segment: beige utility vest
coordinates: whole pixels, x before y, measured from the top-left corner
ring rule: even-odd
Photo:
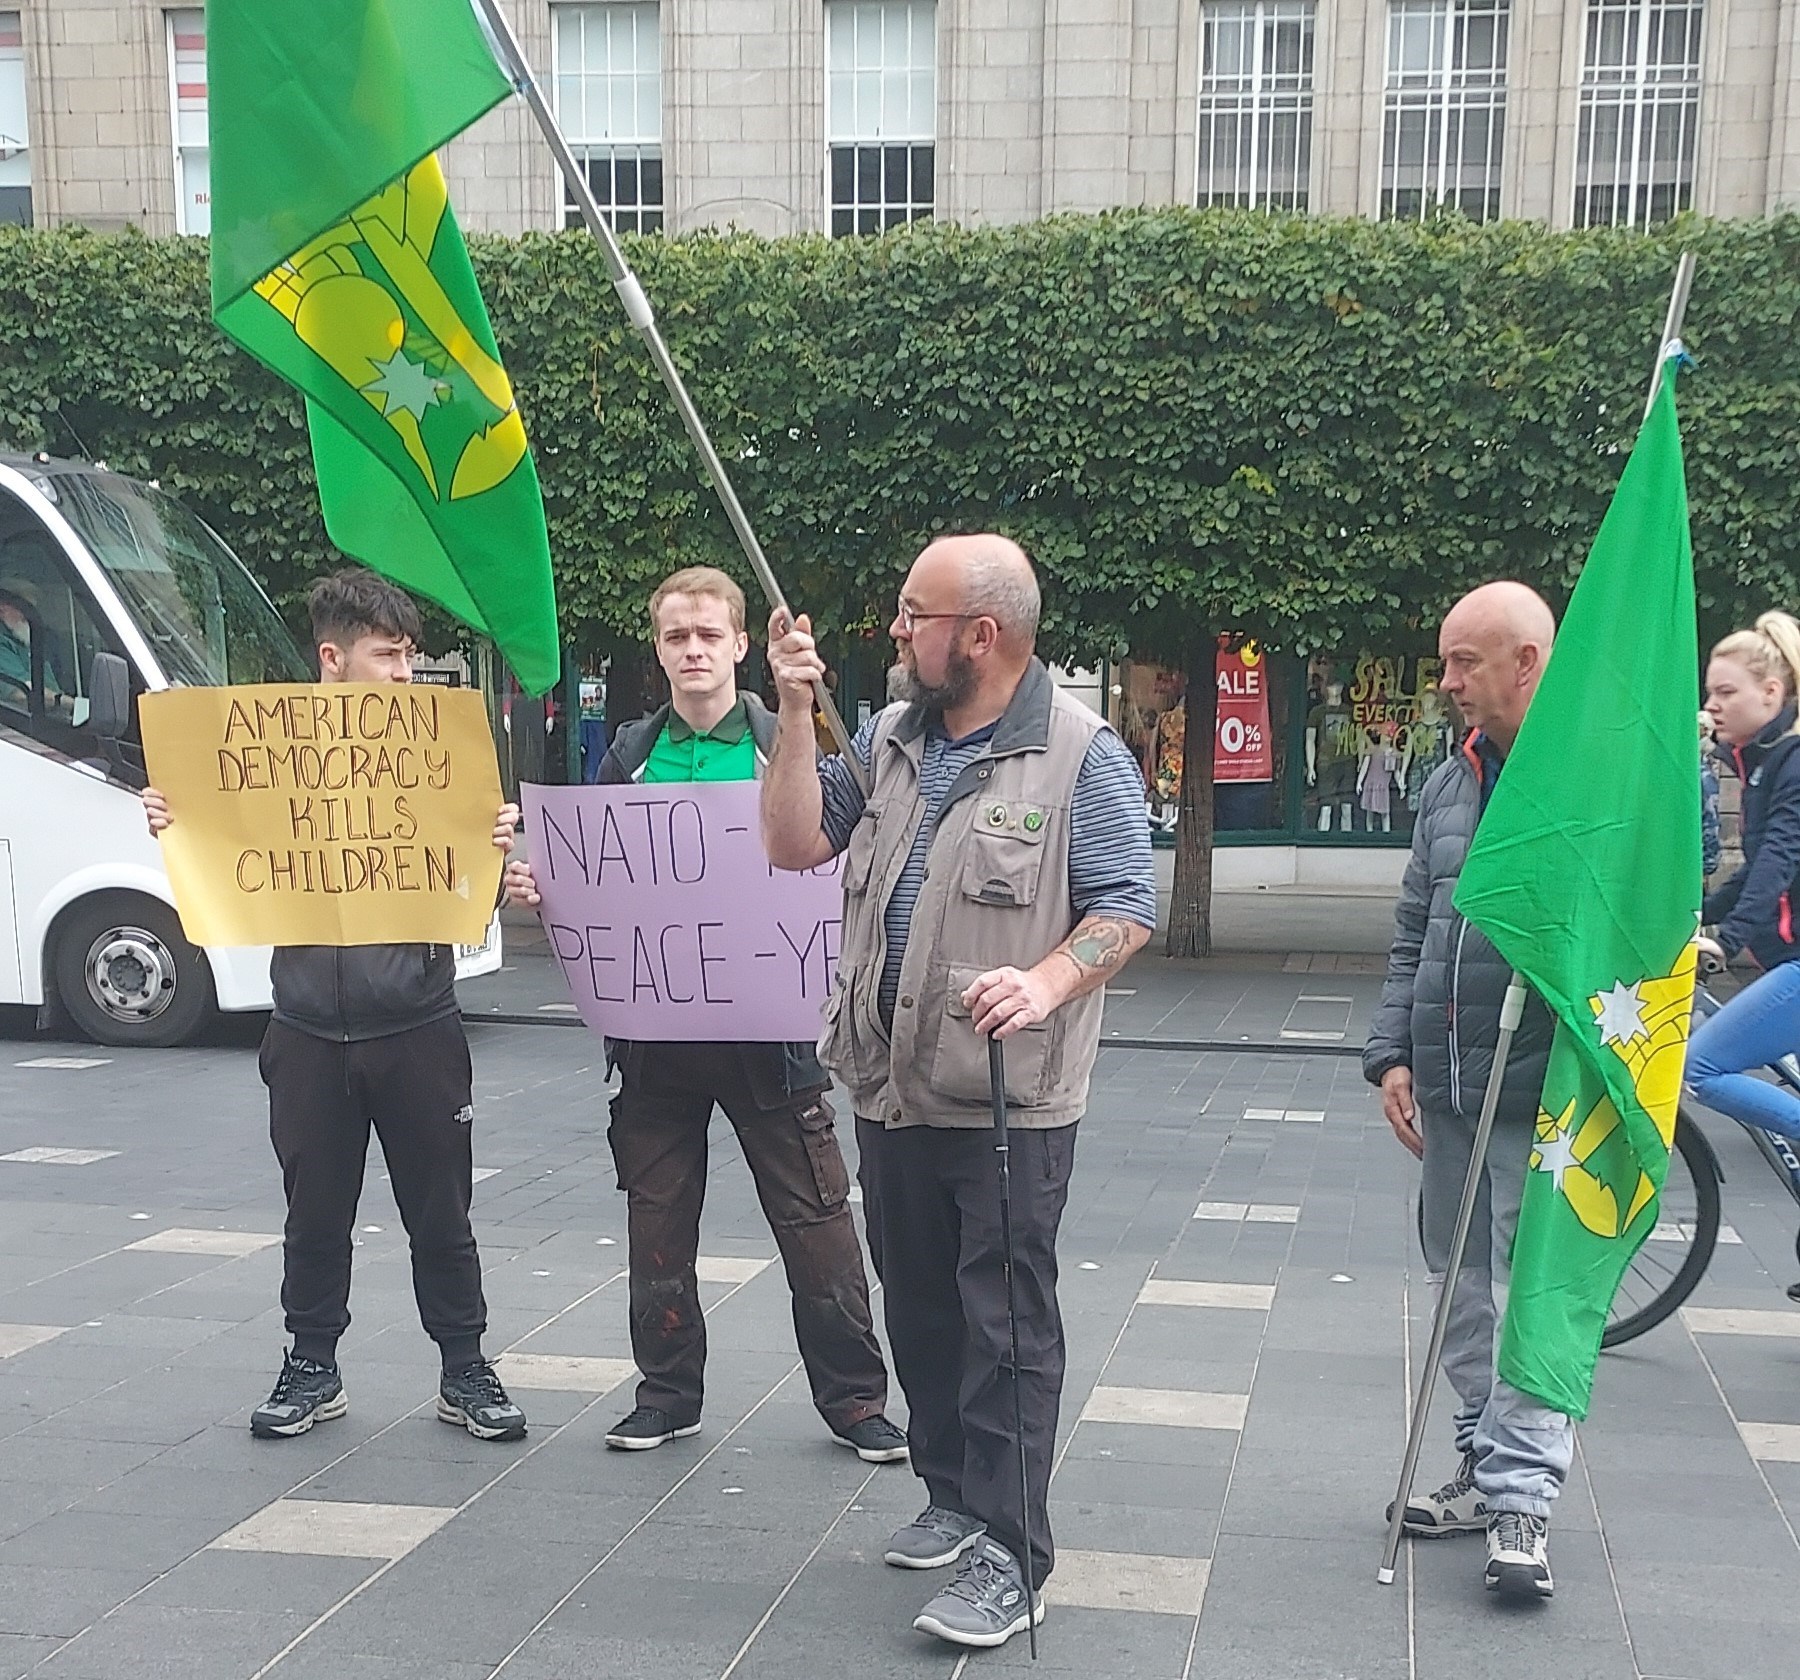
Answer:
[[[856,1115],[889,1126],[986,1127],[992,1123],[987,1041],[976,1034],[961,995],[979,974],[999,966],[1033,967],[1064,941],[1077,923],[1069,883],[1070,812],[1077,773],[1103,720],[1058,690],[1045,667],[1034,659],[983,755],[965,768],[946,795],[930,846],[926,875],[910,922],[890,1031],[881,1019],[878,994],[886,953],[884,913],[926,812],[919,779],[927,719],[919,707],[891,706],[878,718],[872,745],[873,791],[845,851],[843,927],[836,986],[827,1001],[820,1057],[851,1094]],[[1005,1040],[1009,1123],[1026,1128],[1055,1128],[1081,1118],[1099,1041],[1103,994],[1097,989]]]

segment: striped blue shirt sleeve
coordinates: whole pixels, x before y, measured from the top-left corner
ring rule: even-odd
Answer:
[[[822,798],[822,830],[831,846],[833,855],[841,853],[849,843],[850,836],[866,805],[863,793],[842,754],[835,754],[821,759],[819,766]],[[852,741],[852,750],[867,774],[871,768],[875,717],[860,726]]]
[[[1140,767],[1117,734],[1106,728],[1097,733],[1078,771],[1071,808],[1069,877],[1072,901],[1079,920],[1102,915],[1126,919],[1154,932],[1157,920],[1157,894],[1144,782]]]

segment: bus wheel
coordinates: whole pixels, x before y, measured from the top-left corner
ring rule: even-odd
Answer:
[[[80,901],[61,917],[54,946],[53,973],[59,1000],[80,1033],[99,1044],[122,1047],[166,1047],[186,1042],[212,1014],[215,1001],[211,973],[203,953],[184,937],[175,913],[159,901],[133,893],[113,892]]]

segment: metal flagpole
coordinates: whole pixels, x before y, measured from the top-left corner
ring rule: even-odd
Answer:
[[[1378,1578],[1382,1585],[1393,1584],[1406,1502],[1410,1494],[1447,1329],[1451,1300],[1462,1266],[1511,1043],[1522,1016],[1527,994],[1523,977],[1514,970],[1503,1001],[1493,1061],[1474,1138],[1457,1222],[1434,1317],[1432,1334],[1422,1370]]]
[[[998,1166],[1003,1262],[1012,1372],[1013,1405],[1021,1495],[1021,1521],[1024,1556],[1021,1562],[1026,1591],[1027,1627],[1031,1661],[1038,1659],[1037,1616],[1039,1586],[1033,1579],[1029,1486],[1021,1391],[1010,1192],[1010,1150],[1006,1104],[1003,1042],[991,1033],[988,1037],[991,1107]]]
[[[1410,1494],[1444,1341],[1452,1296],[1461,1271],[1478,1188],[1499,1099],[1512,1039],[1521,1020],[1527,991],[1522,976],[1514,970],[1503,1003],[1495,1055],[1474,1140],[1459,1213],[1419,1386],[1378,1578],[1380,1585],[1393,1584],[1407,1498]],[[1680,259],[1661,336],[1645,415],[1654,401],[1669,348],[1678,342],[1697,262],[1692,252],[1684,252]]]
[[[1646,420],[1659,387],[1663,366],[1672,345],[1678,341],[1698,261],[1691,251],[1684,251],[1680,258],[1661,337],[1658,344],[1656,359],[1644,413]]]
[[[583,221],[601,248],[610,277],[633,327],[638,331],[676,407],[745,554],[773,610],[793,621],[794,615],[775,576],[658,327],[651,306],[594,197],[582,167],[573,154],[497,0],[472,0],[508,77],[529,108],[582,215]],[[826,686],[820,681],[814,683],[814,697],[843,753],[844,759],[865,794],[869,791],[867,774],[851,749],[851,735]]]

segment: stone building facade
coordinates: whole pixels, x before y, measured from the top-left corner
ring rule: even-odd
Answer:
[[[1680,208],[1740,217],[1800,204],[1800,0],[503,0],[603,200],[622,227],[676,230],[732,224],[769,234],[862,231],[924,214],[972,224],[1131,204],[1246,202],[1361,215],[1416,215],[1447,198],[1477,216],[1525,216],[1557,226],[1658,219]],[[0,0],[0,217],[197,233],[206,227],[204,8],[135,0]],[[568,212],[548,158],[516,101],[449,146],[445,158],[464,225],[501,231],[558,226]]]

